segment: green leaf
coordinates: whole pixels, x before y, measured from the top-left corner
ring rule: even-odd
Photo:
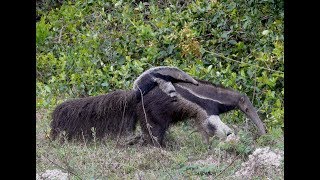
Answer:
[[[234,40],[229,40],[228,42],[233,45],[237,44],[238,43]]]
[[[105,82],[101,84],[103,87],[106,87],[110,85],[106,82]]]
[[[49,93],[51,93],[51,91],[50,87],[46,86],[44,86],[45,90]]]
[[[223,32],[223,34],[221,36],[221,38],[223,38],[227,39],[228,37],[229,31],[227,31]]]

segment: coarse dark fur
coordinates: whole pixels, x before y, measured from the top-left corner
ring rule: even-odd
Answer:
[[[120,136],[134,131],[136,120],[136,113],[135,109],[136,105],[140,100],[142,95],[144,95],[160,83],[159,87],[167,93],[174,91],[174,86],[168,81],[176,82],[180,81],[189,82],[197,84],[197,83],[193,78],[177,68],[171,67],[156,67],[148,70],[140,76],[135,82],[136,86],[141,87],[128,91],[119,90],[103,95],[92,97],[70,100],[58,105],[52,114],[51,131],[51,135],[52,139],[56,139],[59,134],[64,131],[68,139],[92,139],[92,135],[94,134],[96,138],[100,139],[106,136],[114,137],[116,135]],[[176,100],[175,98],[170,101]]]
[[[106,136],[112,137],[112,138],[128,134],[134,130],[135,126],[135,108],[140,95],[135,91],[131,90],[127,91],[121,90],[116,90],[105,95],[69,100],[64,102],[56,107],[52,114],[51,131],[51,138],[54,139],[64,130],[68,139],[82,139],[91,140],[94,134],[98,140]]]

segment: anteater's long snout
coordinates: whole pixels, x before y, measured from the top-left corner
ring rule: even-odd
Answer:
[[[264,124],[261,120],[256,112],[252,112],[254,113],[248,115],[249,117],[257,127],[260,135],[262,135],[266,134],[266,130]]]
[[[259,117],[259,115],[257,113],[256,109],[255,109],[247,96],[242,96],[239,101],[238,106],[241,111],[245,113],[248,118],[255,124],[258,130],[260,135],[262,135],[266,134],[266,130],[264,124]]]

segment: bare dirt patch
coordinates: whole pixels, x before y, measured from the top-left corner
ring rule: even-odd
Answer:
[[[43,173],[36,174],[36,180],[68,180],[68,174],[63,172],[62,171],[57,169],[52,169],[54,170],[47,170]]]
[[[234,177],[236,178],[245,179],[250,179],[255,176],[259,176],[263,174],[268,177],[272,177],[275,173],[280,174],[281,168],[280,169],[282,158],[283,160],[283,153],[280,151],[274,151],[270,150],[270,147],[267,147],[263,148],[258,148],[250,155],[249,156],[249,160],[247,161],[242,163],[241,168],[240,170],[236,172]]]

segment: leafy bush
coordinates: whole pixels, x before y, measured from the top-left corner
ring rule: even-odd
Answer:
[[[45,98],[54,98],[90,96],[106,93],[115,89],[130,89],[134,80],[141,72],[153,66],[165,65],[176,66],[197,78],[209,81],[233,88],[248,95],[266,123],[268,128],[283,126],[284,69],[283,40],[283,2],[276,0],[225,0],[219,1],[211,0],[183,1],[175,0],[158,2],[154,0],[147,3],[140,1],[110,0],[112,1],[98,0],[94,1],[79,0],[77,1],[64,1],[61,6],[54,8],[37,8],[37,12],[41,17],[36,26],[37,74],[37,93],[39,102],[47,102],[47,105],[54,105],[57,101],[48,102]],[[244,119],[243,115],[235,113],[232,119]]]

